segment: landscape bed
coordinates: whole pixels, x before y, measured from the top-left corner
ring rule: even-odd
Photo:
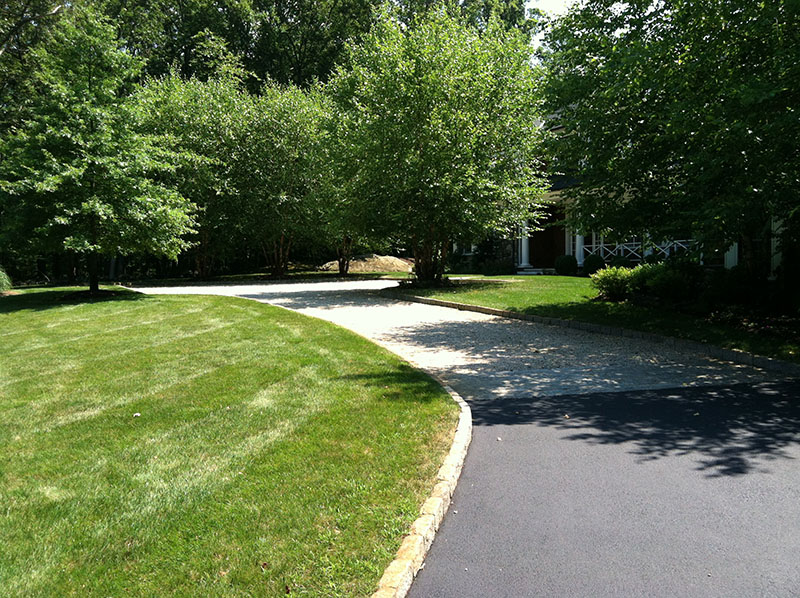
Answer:
[[[101,596],[367,596],[372,592],[431,488],[457,422],[458,407],[432,379],[358,336],[330,324],[249,300],[206,296],[146,296],[130,292],[91,302],[69,299],[70,289],[38,289],[0,298],[0,494],[2,504],[0,582],[4,596],[60,595]]]
[[[612,302],[596,300],[597,293],[588,277],[544,276],[529,276],[472,277],[443,288],[416,288],[411,286],[401,289],[402,293],[547,317],[558,318],[631,329],[703,342],[730,349],[736,349],[800,363],[800,336],[797,322],[784,322],[780,319],[752,319],[719,313],[709,317],[683,313],[663,307],[652,307],[626,302]]]

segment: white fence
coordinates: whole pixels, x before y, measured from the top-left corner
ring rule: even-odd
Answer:
[[[590,255],[598,255],[608,262],[615,258],[622,258],[641,263],[648,255],[654,254],[659,257],[667,257],[677,252],[690,250],[695,242],[689,239],[679,240],[673,240],[654,245],[650,244],[644,247],[640,241],[635,241],[623,243],[608,243],[601,237],[591,244],[583,245],[584,258]]]

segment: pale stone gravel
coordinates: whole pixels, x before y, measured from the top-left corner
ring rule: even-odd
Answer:
[[[147,288],[138,290],[148,293],[212,294],[241,296],[281,306],[330,321],[356,332],[380,344],[407,360],[435,373],[466,398],[537,396],[676,387],[691,385],[743,382],[755,383],[770,379],[770,375],[756,368],[724,362],[696,353],[673,348],[651,341],[612,336],[385,298],[377,294],[378,290],[397,285],[392,280],[343,282],[229,285]]]

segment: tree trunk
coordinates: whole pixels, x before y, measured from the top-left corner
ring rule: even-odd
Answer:
[[[352,238],[348,236],[344,236],[341,243],[337,249],[337,257],[339,273],[340,276],[347,276],[349,272],[349,269],[352,256],[352,250],[353,242]]]
[[[263,243],[261,245],[266,262],[271,275],[278,277],[285,275],[288,270],[289,254],[293,240],[282,233],[278,240],[273,241],[271,250],[268,250],[267,245]]]
[[[95,295],[99,294],[99,257],[96,252],[92,252],[87,255],[87,263],[89,278],[89,288],[90,294]]]
[[[415,271],[415,275],[419,283],[435,285],[441,284],[444,276],[447,255],[448,241],[435,238],[426,238],[421,243],[414,240]]]

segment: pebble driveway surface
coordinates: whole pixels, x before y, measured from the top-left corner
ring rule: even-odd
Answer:
[[[727,363],[644,340],[617,337],[384,298],[375,291],[397,284],[390,281],[343,282],[144,288],[142,292],[234,295],[271,303],[339,324],[375,341],[445,380],[470,403],[473,413],[473,440],[452,505],[410,593],[411,597],[638,596],[800,596],[800,390],[797,383],[751,367]]]

